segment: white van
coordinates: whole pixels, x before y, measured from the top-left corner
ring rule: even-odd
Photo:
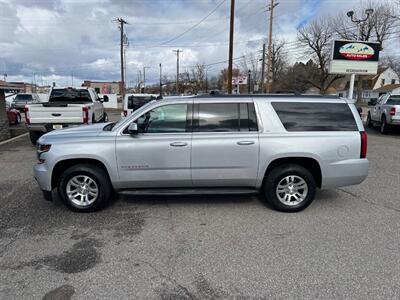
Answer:
[[[121,114],[122,117],[125,117],[129,115],[134,111],[142,106],[148,102],[156,99],[160,95],[158,94],[126,94],[124,99],[123,106],[123,111]]]

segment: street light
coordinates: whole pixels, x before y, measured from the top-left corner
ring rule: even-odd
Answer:
[[[357,24],[358,25],[363,22],[367,21],[371,14],[372,15],[374,11],[374,9],[370,8],[368,9],[366,9],[365,12],[366,17],[363,19],[355,19],[355,15],[354,11],[349,11],[345,14],[351,19],[352,22]]]

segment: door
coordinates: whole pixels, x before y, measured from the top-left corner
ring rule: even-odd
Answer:
[[[378,100],[374,107],[373,107],[372,111],[371,118],[373,121],[380,122],[381,120],[381,109],[384,102],[386,98],[383,94]]]
[[[135,121],[138,125],[139,133],[135,135],[131,135],[124,133],[116,138],[117,162],[121,184],[121,188],[149,188],[172,187],[186,187],[191,186],[190,157],[191,155],[191,133],[187,124],[188,108],[192,105],[186,104],[172,104],[162,105],[152,109],[144,113]]]
[[[193,126],[192,149],[192,181],[194,186],[213,187],[226,187],[230,186],[241,187],[254,187],[256,183],[258,168],[259,152],[258,129],[255,110],[253,102],[245,103],[210,103],[205,102],[195,104]]]

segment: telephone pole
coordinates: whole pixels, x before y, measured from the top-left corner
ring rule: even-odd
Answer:
[[[159,67],[159,81],[160,97],[162,98],[163,93],[162,92],[162,65],[160,62]]]
[[[264,87],[265,85],[265,54],[266,46],[264,42],[262,52],[262,58],[261,77],[260,89],[261,93],[264,93],[265,91]]]
[[[143,66],[143,89],[145,94],[146,82],[146,69],[150,68],[151,67]]]
[[[274,0],[270,0],[270,4],[267,10],[268,11],[270,11],[269,24],[269,29],[268,48],[268,54],[267,73],[267,93],[270,93],[270,85],[271,75],[272,55],[272,35],[273,29],[272,31],[273,23],[273,12],[274,8],[280,3],[274,3]]]
[[[122,98],[123,100],[125,97],[125,81],[124,66],[125,68],[124,59],[124,44],[125,40],[124,35],[124,24],[129,24],[122,18],[118,18],[114,20],[114,21],[119,23],[120,35],[120,53],[121,67],[120,65],[121,71],[121,82],[120,87]]]
[[[183,52],[183,50],[177,49],[178,50],[173,50],[173,52],[175,52],[177,56],[177,66],[176,83],[176,94],[179,95],[179,54]]]
[[[233,58],[233,50],[234,30],[234,20],[235,4],[235,0],[231,0],[230,20],[230,25],[229,44],[229,56],[228,75],[228,80],[227,84],[228,94],[232,94],[232,78]]]

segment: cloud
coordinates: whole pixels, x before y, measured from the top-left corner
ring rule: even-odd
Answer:
[[[127,20],[126,31],[130,44],[126,51],[126,73],[127,81],[135,81],[139,70],[146,66],[152,67],[146,70],[146,79],[149,83],[158,81],[159,63],[163,63],[163,73],[174,76],[176,69],[176,56],[172,50],[179,48],[183,50],[180,58],[182,70],[197,63],[212,63],[227,60],[228,48],[230,1],[226,0],[212,15],[196,27],[170,43],[164,43],[179,35],[198,22],[213,10],[222,0],[189,1],[183,0],[157,0],[153,1],[103,0],[78,1],[74,0],[0,0],[0,73],[7,73],[9,78],[23,78],[30,83],[38,73],[49,80],[57,80],[64,84],[68,81],[72,72],[77,79],[106,80],[119,80],[120,73],[119,36],[118,26],[113,20],[119,16]],[[268,22],[265,0],[236,0],[234,57],[261,50],[263,40],[267,38]],[[296,38],[296,28],[307,23],[316,16],[332,11],[338,0],[281,0],[275,10],[274,27],[274,37],[290,41]],[[220,63],[209,70],[210,74],[217,74],[222,67],[226,67],[228,63]],[[340,1],[342,9],[354,5],[351,1]]]

